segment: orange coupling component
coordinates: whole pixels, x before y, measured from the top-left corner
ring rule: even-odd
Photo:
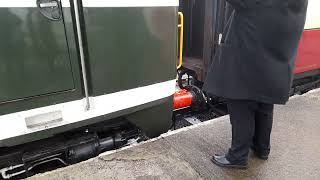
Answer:
[[[193,97],[192,93],[185,89],[181,89],[183,90],[180,90],[176,92],[175,91],[174,98],[174,110],[182,109],[183,108],[190,107],[192,105],[192,101]]]

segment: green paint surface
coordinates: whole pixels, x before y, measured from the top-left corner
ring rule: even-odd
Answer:
[[[10,101],[18,99],[24,98],[74,89],[74,85],[66,38],[63,21],[51,21],[42,16],[39,12],[37,8],[0,8],[0,23],[2,27],[0,35],[0,59],[1,63],[0,72],[0,102]]]
[[[0,8],[0,21],[1,25],[0,34],[0,115],[41,107],[74,100],[82,98],[81,76],[79,68],[79,63],[70,8],[63,8],[64,19],[60,21],[52,21],[43,16],[37,8]]]
[[[151,7],[145,8],[139,7],[131,8],[84,8],[84,17],[88,47],[89,59],[89,68],[91,79],[90,83],[91,89],[91,93],[93,96],[115,92],[152,84],[165,81],[170,80],[175,78],[177,34],[177,14],[175,7]]]
[[[37,8],[0,8],[0,22],[2,27],[0,35],[0,115],[61,103],[83,98],[83,89],[81,79],[80,62],[75,34],[73,19],[70,8],[63,8],[63,21],[51,21],[41,15]],[[83,8],[85,35],[85,46],[88,75],[90,95],[96,96],[144,86],[170,80],[175,78],[177,38],[177,9],[173,7],[150,7],[146,8],[138,7],[134,8]]]
[[[63,8],[63,21],[51,21],[42,16],[36,8],[0,8],[0,21],[1,25],[0,34],[0,115],[61,103],[84,98],[81,78],[79,51],[77,47],[73,19],[70,8]],[[139,8],[85,8],[83,12],[85,24],[85,43],[86,58],[89,77],[90,95],[96,96],[153,84],[170,80],[175,78],[176,71],[177,45],[177,9],[173,7],[159,7]],[[127,115],[139,111],[143,111],[130,117],[130,121],[138,125],[152,136],[166,130],[171,123],[172,103],[172,98],[159,108],[154,108],[143,113],[145,109],[157,106],[147,104],[106,115],[103,120]],[[14,143],[21,143],[45,138],[67,130],[100,121],[101,117],[73,124],[68,124],[68,127],[56,128],[52,131],[46,131],[28,136],[21,136],[19,141],[14,138]],[[160,115],[155,120],[144,118],[151,118],[153,114]],[[156,122],[156,126],[152,126],[153,122]],[[156,103],[161,101],[149,102]]]

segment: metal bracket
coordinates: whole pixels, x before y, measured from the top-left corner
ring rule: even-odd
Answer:
[[[12,177],[22,174],[26,172],[26,170],[24,170],[10,174],[7,174],[7,171],[9,171],[13,170],[17,168],[23,167],[24,165],[25,164],[20,164],[18,165],[12,166],[1,169],[0,172],[2,176],[3,179],[10,179]]]

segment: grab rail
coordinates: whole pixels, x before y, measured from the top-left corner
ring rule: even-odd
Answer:
[[[183,43],[184,27],[184,16],[182,12],[178,12],[179,17],[180,21],[179,25],[178,23],[178,27],[180,30],[180,36],[179,51],[179,63],[177,67],[177,69],[181,68],[183,63]]]

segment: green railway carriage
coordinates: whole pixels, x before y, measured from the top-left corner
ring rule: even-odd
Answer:
[[[167,130],[171,124],[172,106],[172,96],[175,90],[176,63],[177,51],[176,43],[177,35],[177,16],[178,0],[9,0],[1,0],[0,5],[0,109],[0,148],[5,148],[46,138],[74,129],[103,121],[107,123],[115,118],[124,119],[134,124],[144,131],[149,136],[155,136]]]
[[[30,176],[46,163],[46,167],[54,168],[50,163],[66,165],[76,163],[95,156],[102,152],[143,141],[149,137],[155,137],[170,129],[198,123],[227,114],[225,99],[212,96],[202,91],[203,82],[213,58],[219,47],[226,24],[233,8],[224,0],[38,0],[0,0],[0,179],[19,178]],[[309,0],[307,23],[300,43],[291,95],[304,93],[320,86],[318,42],[319,42],[319,14],[315,8],[318,0]],[[178,71],[176,64],[179,56]],[[176,92],[176,83],[180,88]]]

